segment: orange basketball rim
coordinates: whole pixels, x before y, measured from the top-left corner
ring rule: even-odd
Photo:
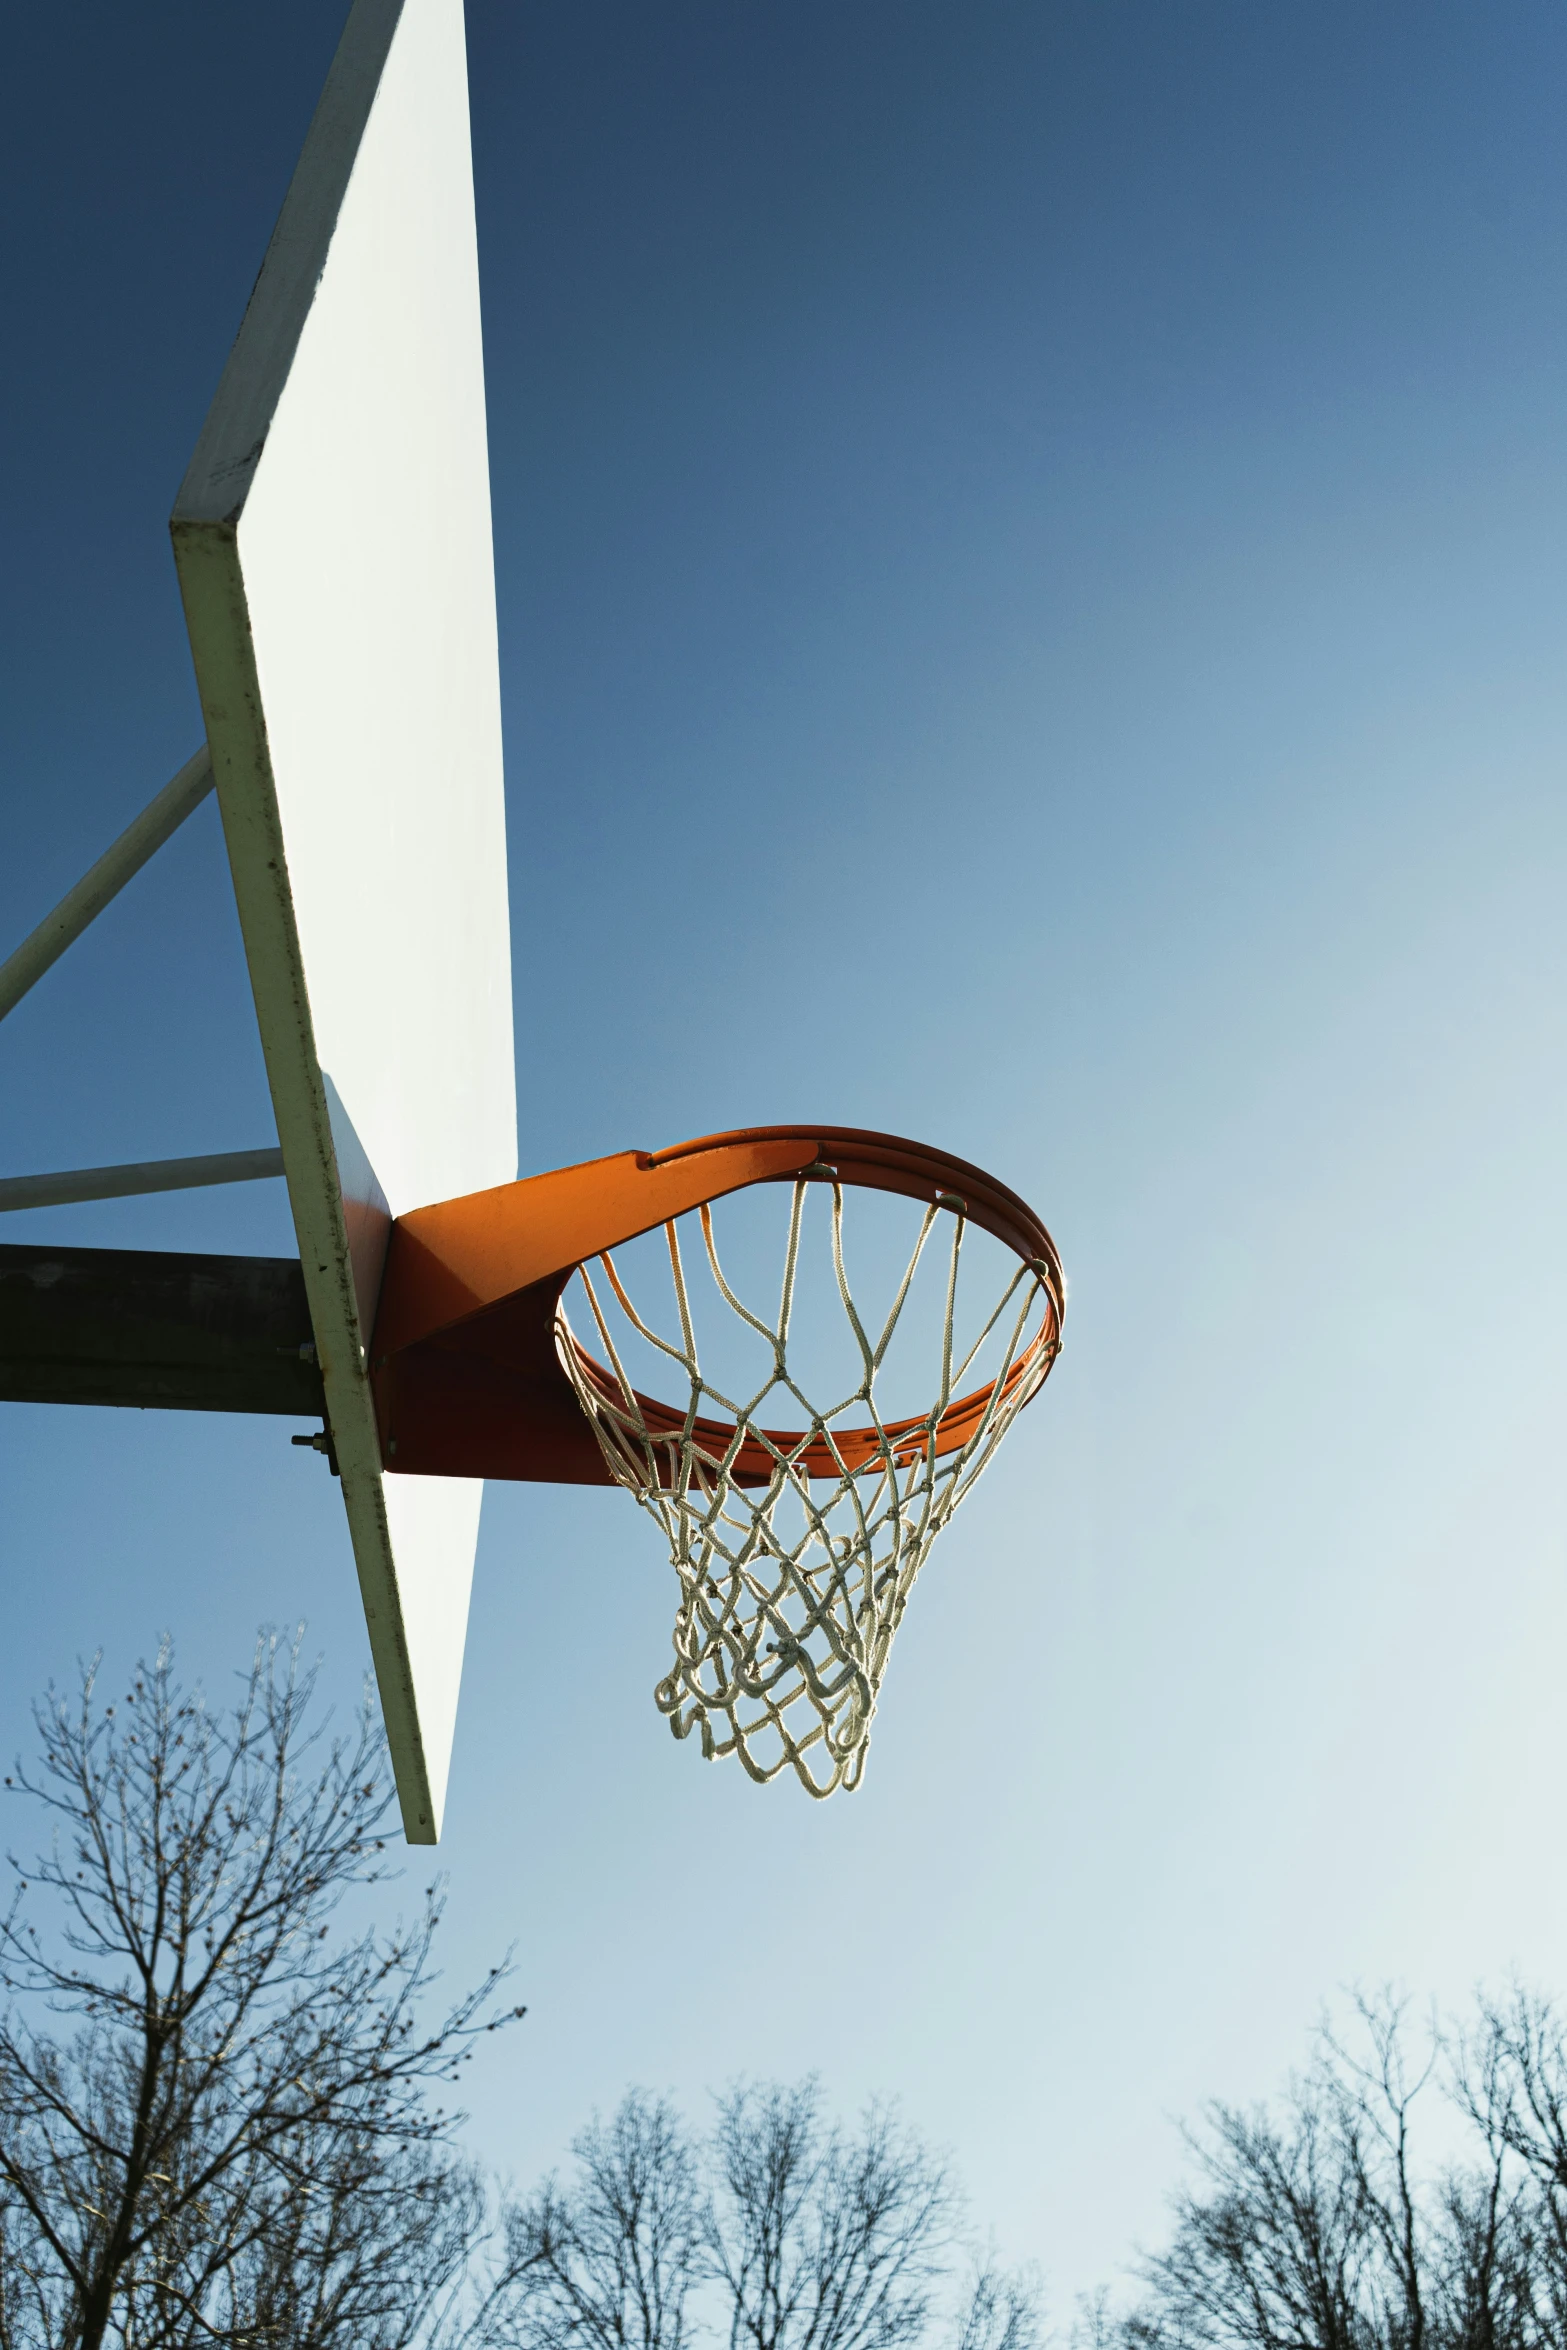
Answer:
[[[999,1379],[952,1400],[937,1414],[819,1434],[806,1429],[751,1431],[637,1394],[632,1399],[652,1436],[695,1438],[738,1485],[767,1483],[783,1454],[806,1477],[837,1477],[878,1463],[960,1451],[1003,1405],[1008,1415],[1040,1390],[1059,1350],[1065,1291],[1059,1257],[1045,1225],[1020,1197],[975,1166],[930,1146],[857,1128],[788,1126],[745,1129],[701,1138],[655,1153],[628,1151],[422,1208],[396,1220],[371,1348],[371,1375],[385,1468],[393,1473],[593,1484],[617,1482],[562,1359],[569,1346],[583,1391],[615,1406],[626,1399],[613,1373],[578,1343],[563,1323],[561,1297],[578,1268],[613,1249],[750,1185],[808,1181],[894,1193],[961,1216],[999,1241],[1037,1278],[1045,1299],[1041,1327]],[[657,1473],[667,1484],[676,1450],[672,1443]]]

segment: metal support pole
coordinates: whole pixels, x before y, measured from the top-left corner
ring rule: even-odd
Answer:
[[[205,743],[73,888],[0,967],[0,1020],[8,1013],[207,796],[215,781]]]
[[[0,1213],[38,1207],[280,1177],[285,1173],[282,1151],[274,1148],[0,1179]]]
[[[0,1399],[54,1404],[234,1411],[323,1419],[324,1393],[299,1260],[28,1246],[0,1245]]]

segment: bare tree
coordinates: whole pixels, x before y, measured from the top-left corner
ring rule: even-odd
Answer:
[[[1492,2307],[1504,2313],[1502,2329],[1473,2334],[1483,2346],[1567,2342],[1567,2041],[1552,2003],[1516,1985],[1503,1998],[1482,2003],[1472,2029],[1455,2037],[1454,2083],[1456,2099],[1484,2149],[1484,2166],[1477,2165],[1477,2189],[1449,2222],[1469,2294],[1488,2327]]]
[[[872,2107],[855,2131],[829,2125],[814,2080],[794,2086],[740,2086],[721,2099],[711,2135],[693,2138],[666,2102],[631,2091],[609,2126],[596,2123],[575,2142],[575,2175],[565,2185],[553,2178],[507,2218],[505,2256],[481,2328],[493,2350],[687,2350],[716,2336],[731,2350],[904,2350],[936,2329],[938,2288],[948,2279],[958,2238],[956,2195],[944,2167],[887,2111]],[[974,2275],[955,2318],[940,2311],[957,2350],[1035,2350],[1039,2330],[1036,2292],[1027,2277],[1006,2275],[988,2261]]]
[[[435,2337],[454,2308],[482,2222],[478,2185],[449,2147],[450,2120],[428,2097],[453,2079],[477,2032],[496,2028],[499,1972],[428,2026],[421,2020],[440,1903],[432,1886],[415,1921],[391,1934],[333,1932],[342,1897],[387,1875],[382,1832],[390,1802],[379,1729],[367,1710],[350,1736],[329,1742],[305,1726],[314,1676],[264,1641],[235,1710],[221,1715],[178,1681],[166,1646],[116,1705],[101,1703],[91,1668],[71,1701],[52,1693],[37,1711],[43,1762],[5,1782],[51,1815],[52,1845],[18,1879],[0,1930],[0,1981],[11,2002],[0,2023],[0,2350],[189,2350],[215,2343],[323,2350],[397,2350]]]
[[[1567,2332],[1567,2046],[1550,2004],[1517,1989],[1501,2002],[1483,2002],[1468,2032],[1413,2031],[1404,2003],[1388,1998],[1358,2001],[1355,2044],[1324,2029],[1311,2068],[1273,2109],[1210,2108],[1205,2129],[1190,2139],[1197,2176],[1177,2198],[1170,2244],[1143,2266],[1144,2301],[1113,2325],[1099,2305],[1086,2335],[1102,2350],[1117,2338],[1126,2350],[1562,2350]],[[1448,2110],[1442,2159],[1418,2161],[1417,2122],[1439,2102]]]
[[[1147,2266],[1152,2300],[1128,2325],[1129,2340],[1146,2345],[1247,2344],[1266,2350],[1360,2350],[1371,2338],[1361,2323],[1362,2281],[1370,2249],[1358,2178],[1327,2118],[1309,2095],[1297,2096],[1284,2120],[1215,2106],[1206,2135],[1192,2144],[1199,2182],[1178,2197],[1172,2246]]]
[[[596,2119],[573,2143],[578,2176],[571,2191],[549,2178],[531,2199],[505,2213],[505,2256],[489,2300],[484,2328],[491,2340],[515,2343],[519,2350],[685,2350],[690,2295],[701,2274],[704,2237],[695,2148],[670,2104],[633,2089],[607,2127]]]
[[[1036,2350],[1041,2337],[1040,2295],[1037,2282],[1029,2270],[1006,2272],[990,2256],[978,2263],[963,2305],[953,2350]]]
[[[952,2242],[955,2200],[946,2172],[883,2110],[872,2107],[857,2135],[823,2125],[818,2084],[812,2079],[793,2087],[735,2088],[720,2103],[713,2149],[717,2177],[706,2215],[711,2272],[723,2287],[730,2350],[897,2350],[921,2337],[930,2313],[932,2287],[944,2273]]]

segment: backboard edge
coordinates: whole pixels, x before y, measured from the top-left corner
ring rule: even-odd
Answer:
[[[367,1372],[327,1098],[316,1051],[236,536],[233,527],[178,521],[172,526],[176,562],[261,1039],[277,1122],[384,1722],[406,1837],[410,1843],[435,1843],[439,1833],[416,1699],[383,1492],[380,1444]]]
[[[240,326],[175,502],[173,522],[233,522],[241,513],[321,277],[405,0],[354,0]]]

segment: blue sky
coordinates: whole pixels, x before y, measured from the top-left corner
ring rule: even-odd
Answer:
[[[898,1639],[864,1791],[821,1808],[676,1746],[654,1710],[675,1590],[652,1528],[616,1493],[491,1489],[445,1836],[454,1974],[514,1943],[530,2018],[474,2091],[476,2143],[526,2178],[631,2078],[699,2100],[734,2074],[820,2071],[837,2100],[890,2091],[957,2159],[1004,2256],[1038,2258],[1059,2305],[1157,2233],[1182,2111],[1277,2080],[1324,1997],[1389,1976],[1448,1999],[1509,1966],[1562,1985],[1563,1258],[1567,189],[1560,163],[1567,23],[1549,7],[1186,5],[471,5],[470,31],[507,744],[523,1169],[796,1117],[905,1131],[984,1163],[1046,1216],[1072,1283],[1063,1363],[930,1563]],[[164,525],[340,28],[335,5],[114,7],[97,0],[19,21],[4,92],[0,941],[20,936],[195,745],[200,728]],[[261,1621],[307,1620],[344,1705],[367,1658],[336,1494],[279,1423],[0,1408],[0,1743],[24,1742],[27,1697],[101,1642],[117,1672],[166,1625],[216,1682]],[[259,1145],[272,1131],[215,812],[209,805],[0,1031],[0,1172]],[[6,1237],[284,1252],[292,1245],[279,1186],[10,1218]]]

